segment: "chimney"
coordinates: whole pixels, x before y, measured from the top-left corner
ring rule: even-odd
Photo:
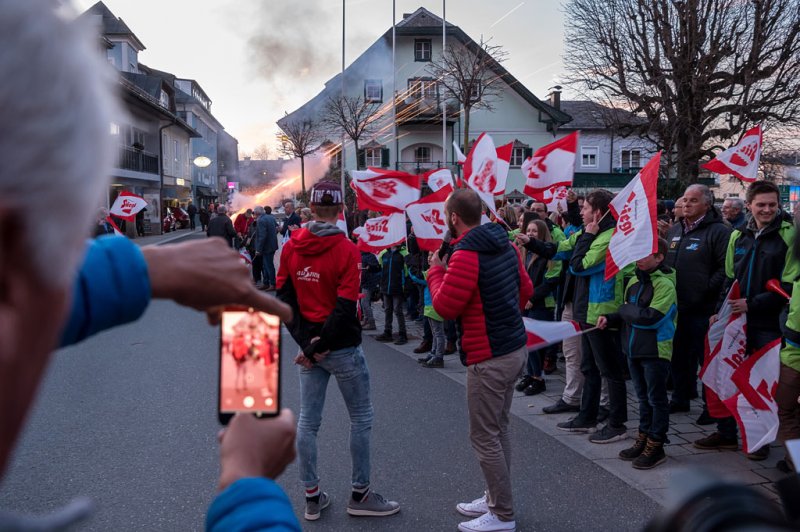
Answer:
[[[550,88],[551,91],[548,96],[549,104],[556,109],[560,111],[561,105],[561,91],[562,87],[559,85]]]

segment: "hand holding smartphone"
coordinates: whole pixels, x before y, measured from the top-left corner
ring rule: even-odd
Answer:
[[[258,417],[277,416],[280,411],[280,364],[281,360],[280,321],[278,317],[251,309],[226,309],[222,314],[220,326],[219,373],[219,390],[218,415],[220,423],[226,426],[235,413],[252,413]]]

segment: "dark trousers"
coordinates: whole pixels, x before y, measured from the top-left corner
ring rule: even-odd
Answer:
[[[406,325],[403,306],[404,304],[404,297],[401,295],[397,295],[383,294],[383,297],[385,309],[385,321],[384,332],[388,335],[392,335],[392,329],[393,315],[397,315],[398,327],[398,332],[401,337],[406,337]]]
[[[189,216],[190,228],[191,230],[195,230],[196,229],[196,225],[195,216]]]
[[[672,377],[674,388],[672,395],[672,401],[681,405],[688,405],[691,400],[697,396],[697,380],[698,370],[703,361],[706,335],[708,331],[710,316],[703,314],[694,314],[686,312],[679,312],[673,343],[673,350],[671,364]]]
[[[772,330],[760,329],[748,326],[746,333],[746,352],[748,356],[782,335],[779,329]],[[725,439],[736,439],[738,435],[738,429],[734,416],[717,419],[717,430]]]
[[[423,342],[433,343],[433,333],[428,318],[423,321]]]
[[[274,263],[274,257],[275,251],[263,254],[262,255],[262,281],[264,285],[275,287],[276,281],[276,273]]]
[[[651,440],[665,442],[669,423],[669,402],[666,387],[667,380],[670,370],[670,361],[659,358],[627,358],[632,381],[639,401],[639,432],[646,434]]]
[[[456,343],[457,339],[457,329],[455,321],[451,320],[444,320],[444,328],[446,336],[448,342]]]
[[[616,340],[618,336],[617,331],[601,330],[593,330],[582,335],[582,350],[581,371],[585,378],[581,399],[580,411],[578,415],[579,420],[591,423],[597,419],[601,393],[602,378],[606,378],[608,384],[609,406],[609,422],[612,427],[621,427],[627,420],[627,400],[623,366],[625,362]]]
[[[409,319],[414,320],[418,318],[420,314],[418,306],[420,299],[420,295],[416,285],[414,285],[408,292],[409,294],[407,300],[407,308]]]
[[[254,255],[251,266],[253,279],[255,283],[258,283],[262,278],[263,259],[262,255]]]
[[[539,378],[543,376],[543,362],[545,355],[553,352],[556,346],[549,346],[541,349],[529,351],[525,371],[525,375]],[[545,321],[553,321],[553,313],[552,309],[542,308],[531,309],[525,312],[525,316],[536,320]]]
[[[797,400],[800,395],[800,372],[784,364],[781,364],[779,381],[775,397],[778,408],[778,415],[780,422],[778,437],[783,441],[800,438],[800,405]]]

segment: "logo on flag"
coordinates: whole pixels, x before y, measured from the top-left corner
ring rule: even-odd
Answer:
[[[440,247],[447,229],[445,214],[445,202],[452,190],[452,185],[441,188],[434,193],[408,205],[406,212],[413,226],[418,246],[424,251],[436,251]]]
[[[498,155],[491,136],[482,132],[463,162],[464,182],[475,191],[491,211],[496,215],[494,200],[495,190],[500,188],[505,189],[505,176],[502,183],[498,180]]]
[[[392,171],[375,168],[369,168],[364,171],[354,171],[352,185],[357,195],[358,204],[360,209],[368,209],[383,212],[402,212],[408,204],[420,198],[420,180],[419,176],[397,171]]]
[[[453,186],[453,179],[451,170],[447,169],[436,169],[427,172],[423,175],[430,189],[435,192],[448,185]]]
[[[736,145],[722,152],[709,162],[705,163],[701,167],[722,175],[733,175],[746,182],[754,182],[757,178],[762,142],[762,136],[761,125],[757,126],[747,131]]]
[[[576,131],[570,135],[537,149],[534,154],[522,163],[521,169],[526,181],[523,193],[535,199],[542,199],[545,191],[554,187],[569,186],[573,183],[574,169],[579,133]]]
[[[130,192],[122,191],[117,197],[109,212],[111,214],[127,221],[134,221],[135,215],[147,206],[147,201],[143,198]]]
[[[396,212],[385,216],[378,217],[367,220],[364,226],[355,229],[352,233],[358,237],[358,247],[361,251],[365,251],[375,253],[387,248],[398,245],[404,241],[406,237],[405,216],[402,212]]]

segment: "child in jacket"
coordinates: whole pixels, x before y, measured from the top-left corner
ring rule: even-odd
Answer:
[[[432,334],[432,348],[429,356],[419,359],[420,364],[424,367],[431,368],[440,368],[444,366],[443,361],[443,357],[445,353],[446,340],[443,320],[433,307],[431,296],[427,281],[428,271],[426,270],[423,274],[423,278],[419,278],[409,271],[409,276],[413,282],[424,287],[424,309],[423,314],[430,326]],[[433,252],[429,252],[428,261],[432,260]]]

